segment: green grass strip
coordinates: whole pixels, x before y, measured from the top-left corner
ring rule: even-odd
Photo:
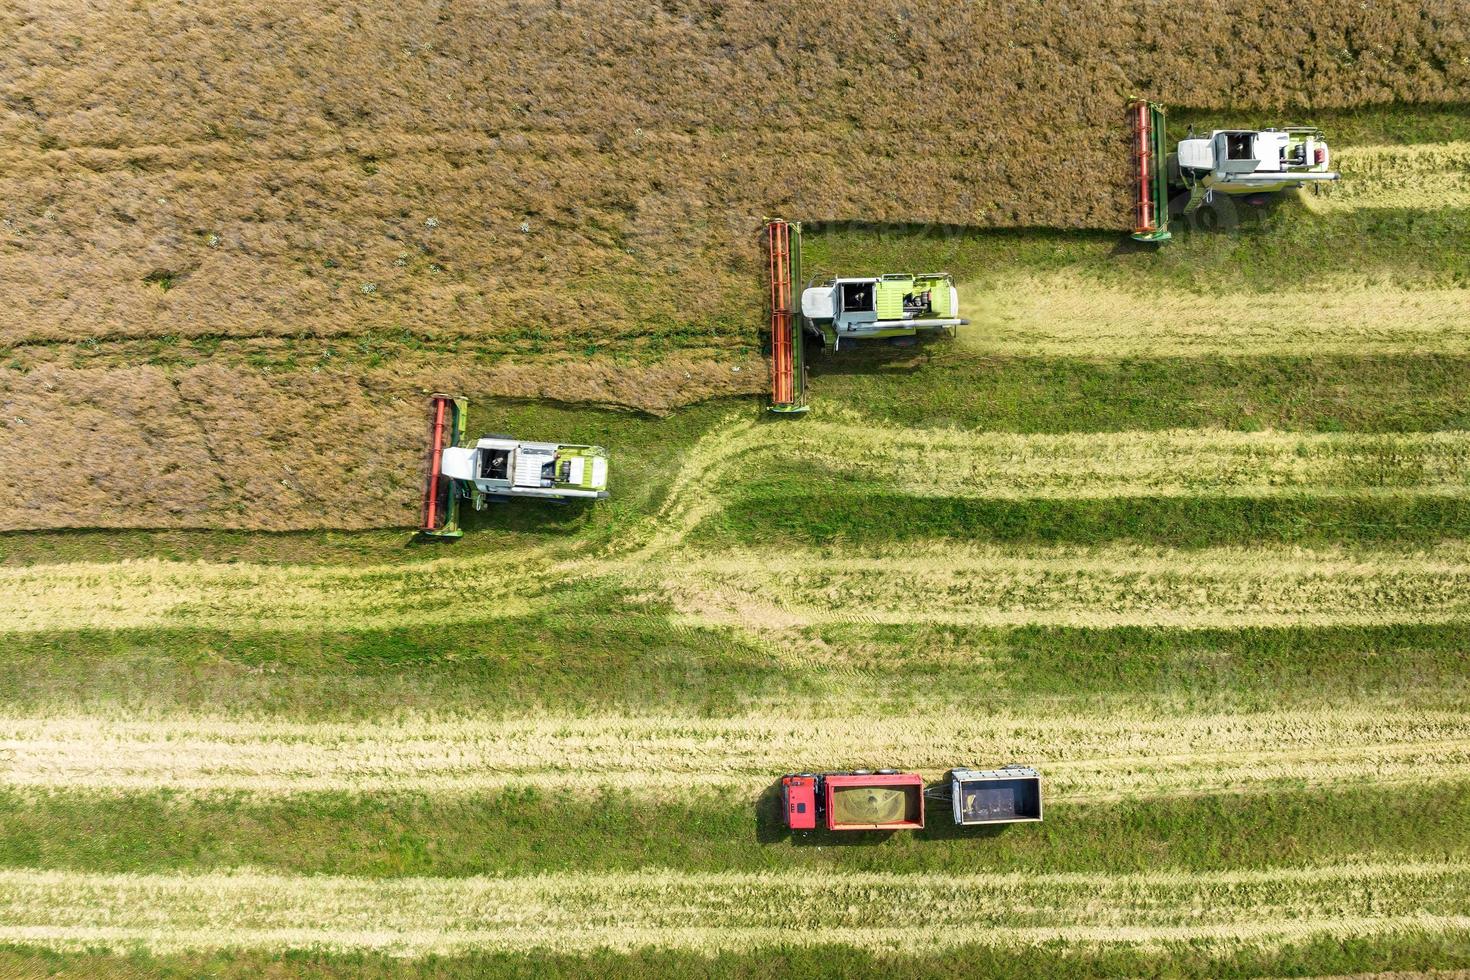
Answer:
[[[1204,357],[1097,359],[1055,357],[986,357],[937,339],[915,353],[876,345],[810,359],[814,412],[827,405],[856,410],[890,424],[923,428],[958,428],[1016,432],[1099,432],[1217,427],[1247,431],[1264,429],[1376,432],[1470,429],[1470,358],[1427,355],[1343,357]]]
[[[1009,500],[915,496],[890,492],[855,492],[819,479],[809,493],[795,493],[793,476],[769,488],[755,488],[700,526],[694,541],[705,546],[825,545],[840,542],[867,545],[906,540],[948,538],[999,544],[1096,545],[1125,541],[1178,548],[1265,544],[1396,546],[1424,546],[1448,538],[1470,538],[1470,500],[1432,496],[1155,497]]]
[[[236,633],[189,629],[44,633],[9,637],[0,664],[0,703],[11,713],[174,710],[261,714],[300,719],[363,718],[397,711],[521,713],[538,706],[564,713],[570,708],[670,711],[714,717],[770,702],[860,700],[872,709],[898,713],[941,692],[946,700],[1013,701],[1042,697],[1210,700],[1241,707],[1369,695],[1452,701],[1470,689],[1470,633],[1462,624],[1177,630],[1128,627],[1098,629],[1059,627],[986,628],[958,626],[834,624],[808,628],[791,641],[808,647],[804,667],[782,661],[781,651],[722,630],[676,627],[662,616],[616,606],[596,606],[547,616],[354,633]]]
[[[1049,806],[1044,823],[980,830],[955,828],[945,809],[933,803],[926,830],[899,834],[817,834],[795,841],[781,824],[775,784],[754,806],[695,789],[682,801],[642,801],[622,791],[589,798],[526,789],[459,796],[330,793],[271,798],[246,795],[186,799],[166,791],[126,794],[63,790],[39,794],[0,790],[0,866],[92,872],[202,871],[244,866],[276,872],[377,877],[503,875],[668,867],[688,871],[753,871],[796,866],[861,871],[1127,872],[1178,869],[1197,871],[1286,867],[1367,853],[1429,858],[1470,853],[1470,784],[1454,783],[1303,790]]]

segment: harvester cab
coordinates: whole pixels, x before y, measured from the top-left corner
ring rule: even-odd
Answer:
[[[1190,193],[1183,213],[1190,214],[1217,194],[1240,195],[1271,192],[1338,180],[1340,175],[1330,168],[1330,151],[1322,131],[1314,127],[1269,128],[1261,130],[1212,130],[1208,136],[1190,135],[1176,145],[1174,153],[1166,152],[1165,109],[1156,103],[1135,98],[1128,108],[1133,132],[1134,225],[1133,238],[1145,241],[1168,241],[1169,195],[1172,189]]]
[[[482,438],[469,445],[465,441],[467,400],[437,393],[431,400],[433,419],[420,531],[433,537],[454,538],[463,535],[457,519],[461,502],[467,500],[479,511],[491,501],[522,497],[563,500],[607,498],[608,458],[602,447],[528,441],[497,435]]]

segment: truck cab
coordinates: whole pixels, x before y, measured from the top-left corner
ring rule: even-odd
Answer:
[[[782,804],[786,826],[793,831],[806,831],[820,828],[830,831],[849,831],[919,829],[924,828],[924,783],[920,774],[883,770],[876,771],[857,770],[850,772],[793,774],[781,778]]]

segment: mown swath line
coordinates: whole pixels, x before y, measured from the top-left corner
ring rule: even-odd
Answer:
[[[993,354],[1116,357],[1196,356],[1214,354],[1240,356],[1312,354],[1463,354],[1470,351],[1470,290],[1448,287],[1420,288],[1365,284],[1348,280],[1324,282],[1309,289],[1282,289],[1269,294],[1199,294],[1171,288],[1143,291],[1103,283],[1073,272],[1019,274],[988,285],[971,284],[961,287],[961,300],[972,322],[958,334],[965,347]]]
[[[494,559],[432,562],[421,568],[368,570],[212,566],[154,561],[0,569],[0,622],[6,632],[179,626],[244,630],[362,630],[522,616],[548,602],[553,585],[594,577],[615,578],[636,588],[662,591],[698,620],[758,629],[835,622],[1019,625],[1220,627],[1454,622],[1470,617],[1470,544],[1450,541],[1422,553],[1278,548],[1218,549],[1184,552],[1129,547],[1000,549],[939,543],[841,553],[734,551],[698,558],[677,547],[692,526],[719,504],[672,512],[629,560],[610,553],[538,568]]]
[[[1426,144],[1345,147],[1333,150],[1334,166],[1344,175],[1339,182],[1316,193],[1302,194],[1302,201],[1315,212],[1334,212],[1377,208],[1416,209],[1431,204],[1439,209],[1470,208],[1470,141]]]
[[[1436,782],[1470,777],[1470,715],[1457,710],[1429,711],[1396,705],[1369,708],[1171,715],[1149,704],[1057,716],[1041,704],[1031,713],[975,712],[967,705],[929,706],[921,716],[869,717],[858,704],[814,704],[812,712],[721,718],[638,716],[406,719],[310,724],[259,719],[82,717],[0,719],[1,784],[17,790],[61,788],[138,791],[162,788],[195,793],[246,792],[268,795],[328,791],[466,793],[527,786],[592,794],[613,786],[667,799],[700,785],[752,799],[793,766],[818,770],[887,765],[916,769],[937,777],[949,766],[1022,759],[1042,767],[1057,800],[1160,796],[1368,781]]]
[[[1470,616],[1470,552],[1459,542],[1416,553],[1278,548],[1221,548],[1184,552],[1123,546],[1091,548],[1008,548],[920,542],[864,549],[731,551],[694,562],[668,562],[658,569],[657,583],[690,618],[752,629],[783,629],[827,623],[946,624],[997,627],[1031,625],[1082,627],[1157,626],[1180,628],[1367,625],[1455,622]]]
[[[848,413],[831,413],[843,421],[805,420],[801,430],[758,446],[754,455],[842,474],[910,495],[1008,500],[1188,496],[1266,497],[1293,494],[1335,496],[1372,493],[1470,496],[1470,432],[1390,434],[1250,432],[1190,430],[1039,434],[901,429],[878,425]]]
[[[1411,929],[1435,932],[1470,926],[1470,866],[1462,862],[1412,863],[1364,861],[1308,868],[1197,873],[1079,874],[891,874],[868,872],[679,873],[659,871],[613,874],[487,878],[382,880],[268,875],[250,871],[193,875],[106,875],[8,870],[0,873],[0,940],[64,949],[94,946],[143,948],[155,952],[227,948],[385,949],[409,955],[481,949],[629,950],[645,946],[713,951],[777,944],[841,943],[864,948],[911,952],[970,943],[1023,947],[1050,941],[1151,946],[1174,941],[1278,943],[1324,933],[1349,937]]]

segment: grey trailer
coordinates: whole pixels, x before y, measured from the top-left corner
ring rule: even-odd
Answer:
[[[971,826],[1025,822],[1041,822],[1042,816],[1041,777],[1034,768],[1016,765],[1009,765],[995,770],[955,769],[949,771],[954,823],[961,826]]]

